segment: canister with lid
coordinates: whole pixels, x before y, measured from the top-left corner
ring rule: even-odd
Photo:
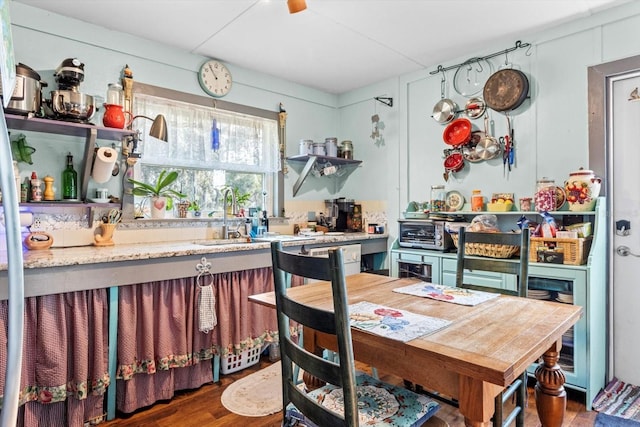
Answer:
[[[333,137],[330,137],[325,139],[325,147],[326,155],[332,157],[337,157],[337,138]]]
[[[325,156],[326,154],[325,147],[325,143],[323,142],[313,142],[313,155],[318,155]]]
[[[307,155],[312,154],[312,152],[313,140],[305,139],[301,139],[299,145],[299,154],[302,155]]]
[[[340,152],[339,157],[350,160],[353,159],[353,145],[351,140],[346,140],[342,141],[339,148],[340,148]]]
[[[124,93],[123,89],[121,85],[117,83],[109,83],[108,86],[107,93],[106,104],[124,106]]]

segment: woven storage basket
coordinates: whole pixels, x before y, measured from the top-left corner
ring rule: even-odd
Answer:
[[[551,238],[531,237],[530,242],[530,251],[529,258],[530,262],[537,262],[537,252],[538,248],[547,248],[551,246],[563,249],[564,257],[563,264],[574,265],[581,265],[586,264],[592,241],[592,237],[571,239],[563,238]]]
[[[495,258],[511,258],[519,252],[519,246],[491,244],[471,243],[465,243],[465,254],[468,255],[481,256]],[[450,233],[455,246],[458,247],[458,234]]]

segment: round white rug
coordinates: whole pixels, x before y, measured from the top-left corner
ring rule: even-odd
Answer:
[[[281,367],[280,362],[276,362],[268,367],[254,373],[230,384],[224,391],[221,397],[221,401],[224,407],[230,411],[239,415],[251,417],[258,417],[273,414],[282,410],[281,373]]]

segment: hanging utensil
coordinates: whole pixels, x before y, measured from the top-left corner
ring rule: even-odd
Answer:
[[[464,118],[460,118],[455,120],[448,124],[443,133],[443,139],[446,144],[456,147],[466,143],[470,140],[471,136],[472,128],[472,124],[468,119]]]
[[[441,89],[441,100],[434,106],[432,116],[436,122],[443,124],[449,123],[457,116],[458,112],[458,106],[455,102],[450,99],[445,98],[445,85],[446,79],[444,71],[442,72]]]
[[[519,70],[510,68],[499,70],[489,77],[484,87],[483,96],[487,106],[492,109],[499,112],[513,110],[519,107],[528,96],[529,88],[529,82],[525,74]]]
[[[511,171],[511,167],[514,163],[513,140],[513,130],[510,117],[508,112],[504,112],[507,119],[507,134],[505,138],[507,142],[509,147],[508,152],[508,158],[507,160],[509,173]]]
[[[112,170],[112,176],[114,177],[118,175],[120,170],[119,162],[117,161],[116,161]],[[112,143],[112,148],[115,149],[116,149],[116,147],[115,143]]]
[[[454,76],[453,82],[454,88],[458,94],[467,97],[473,96],[481,92],[484,85],[493,72],[493,67],[491,63],[485,59],[481,58],[471,58],[459,66]],[[479,117],[483,115],[480,113]]]
[[[499,142],[489,133],[488,125],[489,121],[488,119],[488,115],[485,115],[484,125],[485,127],[485,137],[480,140],[476,146],[475,150],[477,157],[483,160],[489,160],[494,158],[499,155],[501,150],[501,146]]]
[[[477,151],[476,153],[476,148],[479,142],[487,136],[486,132],[478,131],[472,132],[470,141],[462,146],[462,153],[465,160],[471,163],[476,163],[483,160],[483,159],[479,157]]]
[[[471,119],[475,119],[479,118],[483,116],[486,110],[486,104],[481,98],[475,97],[470,99],[467,102],[465,106],[465,112],[467,116]]]

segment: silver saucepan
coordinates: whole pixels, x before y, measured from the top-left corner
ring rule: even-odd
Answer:
[[[449,123],[455,119],[458,113],[458,105],[453,101],[451,99],[445,98],[445,84],[446,80],[445,75],[443,70],[443,73],[441,83],[441,99],[434,107],[433,112],[431,117],[437,122],[443,124]]]

